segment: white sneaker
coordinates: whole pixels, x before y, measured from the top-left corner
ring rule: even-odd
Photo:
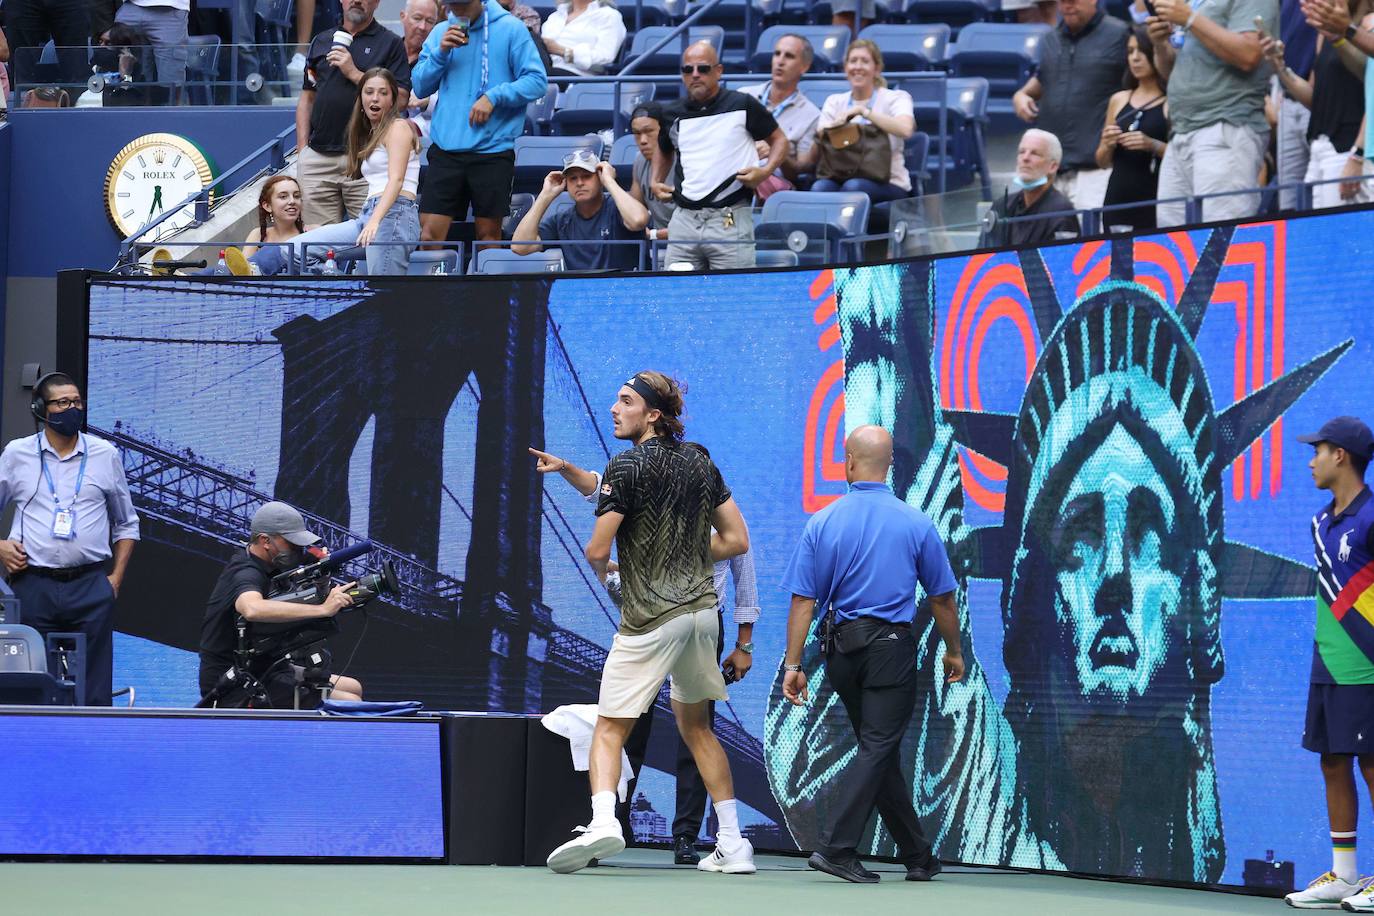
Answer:
[[[1359,892],[1343,899],[1340,903],[1341,908],[1347,911],[1354,912],[1374,913],[1374,877],[1366,877],[1361,879]]]
[[[711,854],[698,862],[697,867],[700,871],[730,874],[755,874],[756,868],[753,858],[753,846],[747,839],[741,839],[740,844],[736,849],[727,854],[719,843]]]
[[[1316,909],[1339,909],[1343,900],[1361,891],[1361,886],[1357,883],[1348,882],[1340,878],[1332,871],[1328,871],[1311,882],[1306,889],[1288,894],[1284,899],[1289,906],[1297,908]]]
[[[626,845],[619,821],[612,821],[608,824],[599,826],[577,827],[574,831],[579,835],[556,849],[548,856],[546,865],[556,873],[571,873],[586,867],[592,859],[603,860],[624,851]]]
[[[304,54],[296,52],[287,66],[288,74],[298,79],[303,75],[307,65],[307,60]]]

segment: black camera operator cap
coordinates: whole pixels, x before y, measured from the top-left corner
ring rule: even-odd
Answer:
[[[273,501],[264,504],[254,515],[251,522],[250,536],[254,537],[259,534],[280,535],[294,545],[304,547],[318,542],[320,538],[306,529],[305,521],[299,511],[284,502]]]

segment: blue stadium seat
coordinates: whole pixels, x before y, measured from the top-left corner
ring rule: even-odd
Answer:
[[[1051,29],[1049,25],[1009,23],[973,23],[964,28],[950,57],[951,74],[958,77],[984,77],[989,83],[989,112],[994,115],[1014,115],[1010,97],[1028,80],[1038,64],[1041,42]]]
[[[929,23],[943,23],[949,25],[956,39],[961,33],[961,29],[968,24],[984,21],[992,14],[1000,11],[1000,3],[996,0],[905,0],[903,11],[908,22]]]
[[[814,265],[843,260],[842,240],[866,232],[871,200],[866,194],[855,192],[812,192],[795,191],[778,191],[768,197],[755,227],[755,240],[773,243],[766,246],[774,249],[784,247],[795,252],[801,264]],[[793,246],[794,232],[804,235],[804,245],[799,249]]]
[[[563,261],[561,252],[558,248],[548,249],[527,255],[517,254],[509,248],[483,248],[478,251],[469,274],[519,274],[559,272],[563,270]]]
[[[797,253],[789,249],[766,249],[756,248],[755,259],[758,268],[779,268],[794,267],[799,265],[799,257]]]
[[[516,138],[514,147],[515,155],[515,173],[513,187],[514,192],[538,193],[548,172],[561,169],[564,157],[576,149],[583,148],[591,150],[599,159],[602,155],[603,143],[600,137],[592,135],[577,137],[546,137],[524,136]]]
[[[458,251],[454,249],[441,249],[439,250],[417,250],[411,253],[407,270],[407,275],[416,276],[439,274],[452,274],[458,272]]]
[[[870,26],[860,31],[860,37],[874,41],[882,52],[885,71],[925,71],[943,67],[950,36],[950,27],[942,23],[924,24],[879,24]]]
[[[725,30],[721,26],[690,26],[685,35],[680,35],[661,48],[636,68],[634,73],[651,74],[680,74],[681,55],[687,46],[702,40],[711,42],[719,56],[723,51],[725,40]],[[647,52],[671,33],[674,29],[664,26],[644,27],[635,33],[624,56],[624,63],[629,63]],[[659,90],[662,94],[665,87],[661,85]]]
[[[566,136],[592,133],[614,127],[616,85],[611,83],[572,84],[568,90],[560,95],[550,123],[551,130],[554,135]],[[641,102],[653,99],[655,90],[653,82],[620,82],[620,111],[627,117]]]
[[[838,72],[843,70],[844,55],[850,39],[850,32],[842,26],[800,25],[781,25],[768,27],[759,36],[754,46],[754,52],[750,59],[750,71],[758,73],[770,71],[773,48],[778,38],[787,33],[801,35],[809,40],[815,52],[810,72]]]
[[[193,100],[199,98],[202,104],[209,105],[214,104],[214,83],[218,79],[221,42],[219,35],[192,35],[188,37],[187,84],[188,94]]]
[[[642,0],[641,27],[664,26],[682,20],[688,7],[687,0]],[[618,5],[628,30],[633,31],[635,27],[637,0],[622,0]]]
[[[803,80],[800,85],[802,93],[818,108],[822,108],[827,97],[834,94],[848,92],[850,88],[848,82],[842,79],[826,79],[822,80]]]
[[[830,24],[833,20],[833,5],[827,0],[790,0],[785,4],[788,21],[805,21],[817,24]],[[874,0],[877,21],[886,22],[901,14],[902,0]]]
[[[528,103],[526,110],[526,125],[525,132],[529,135],[547,135],[549,131],[551,118],[556,108],[559,91],[557,86],[550,83],[543,98]]]
[[[725,46],[720,58],[728,70],[744,69],[761,29],[767,25],[778,20],[783,7],[783,0],[752,0],[753,12],[752,23],[746,20],[746,7],[751,0],[722,0],[704,14],[697,22],[703,25],[715,25],[725,29]],[[689,15],[700,6],[699,2],[689,7]],[[746,24],[752,24],[752,31],[746,34]]]
[[[633,178],[633,165],[638,154],[638,148],[633,135],[628,133],[616,140],[612,146],[608,159],[610,163],[616,170],[617,178],[622,185],[628,189],[631,185]]]
[[[943,160],[948,190],[967,184],[975,174],[980,178],[985,199],[991,199],[991,186],[986,157],[984,130],[988,120],[988,82],[980,77],[948,78],[942,99],[938,81],[910,80],[901,86],[911,94],[917,125],[929,134],[933,161],[929,169],[933,176],[938,171],[939,163]],[[938,135],[938,120],[941,107],[945,109],[947,140],[942,147]]]

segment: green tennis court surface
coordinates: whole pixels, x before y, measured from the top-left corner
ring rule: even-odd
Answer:
[[[960,916],[1027,914],[1109,914],[1113,916],[1280,913],[1287,909],[1275,899],[977,869],[951,869],[929,884],[907,883],[896,866],[874,865],[884,878],[879,885],[851,885],[809,870],[800,858],[760,856],[755,876],[720,876],[672,866],[667,850],[630,850],[608,864],[571,875],[555,875],[542,868],[346,865],[0,864],[5,913],[116,914],[228,913],[309,912],[329,916],[348,914],[538,914],[565,916],[618,914],[745,913],[854,914],[868,916],[956,913]]]

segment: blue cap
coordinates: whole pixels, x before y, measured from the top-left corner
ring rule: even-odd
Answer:
[[[1367,461],[1374,457],[1374,434],[1366,424],[1358,418],[1351,416],[1342,416],[1330,420],[1323,424],[1318,433],[1299,436],[1298,441],[1315,445],[1320,442],[1325,442],[1343,449],[1355,456]]]

